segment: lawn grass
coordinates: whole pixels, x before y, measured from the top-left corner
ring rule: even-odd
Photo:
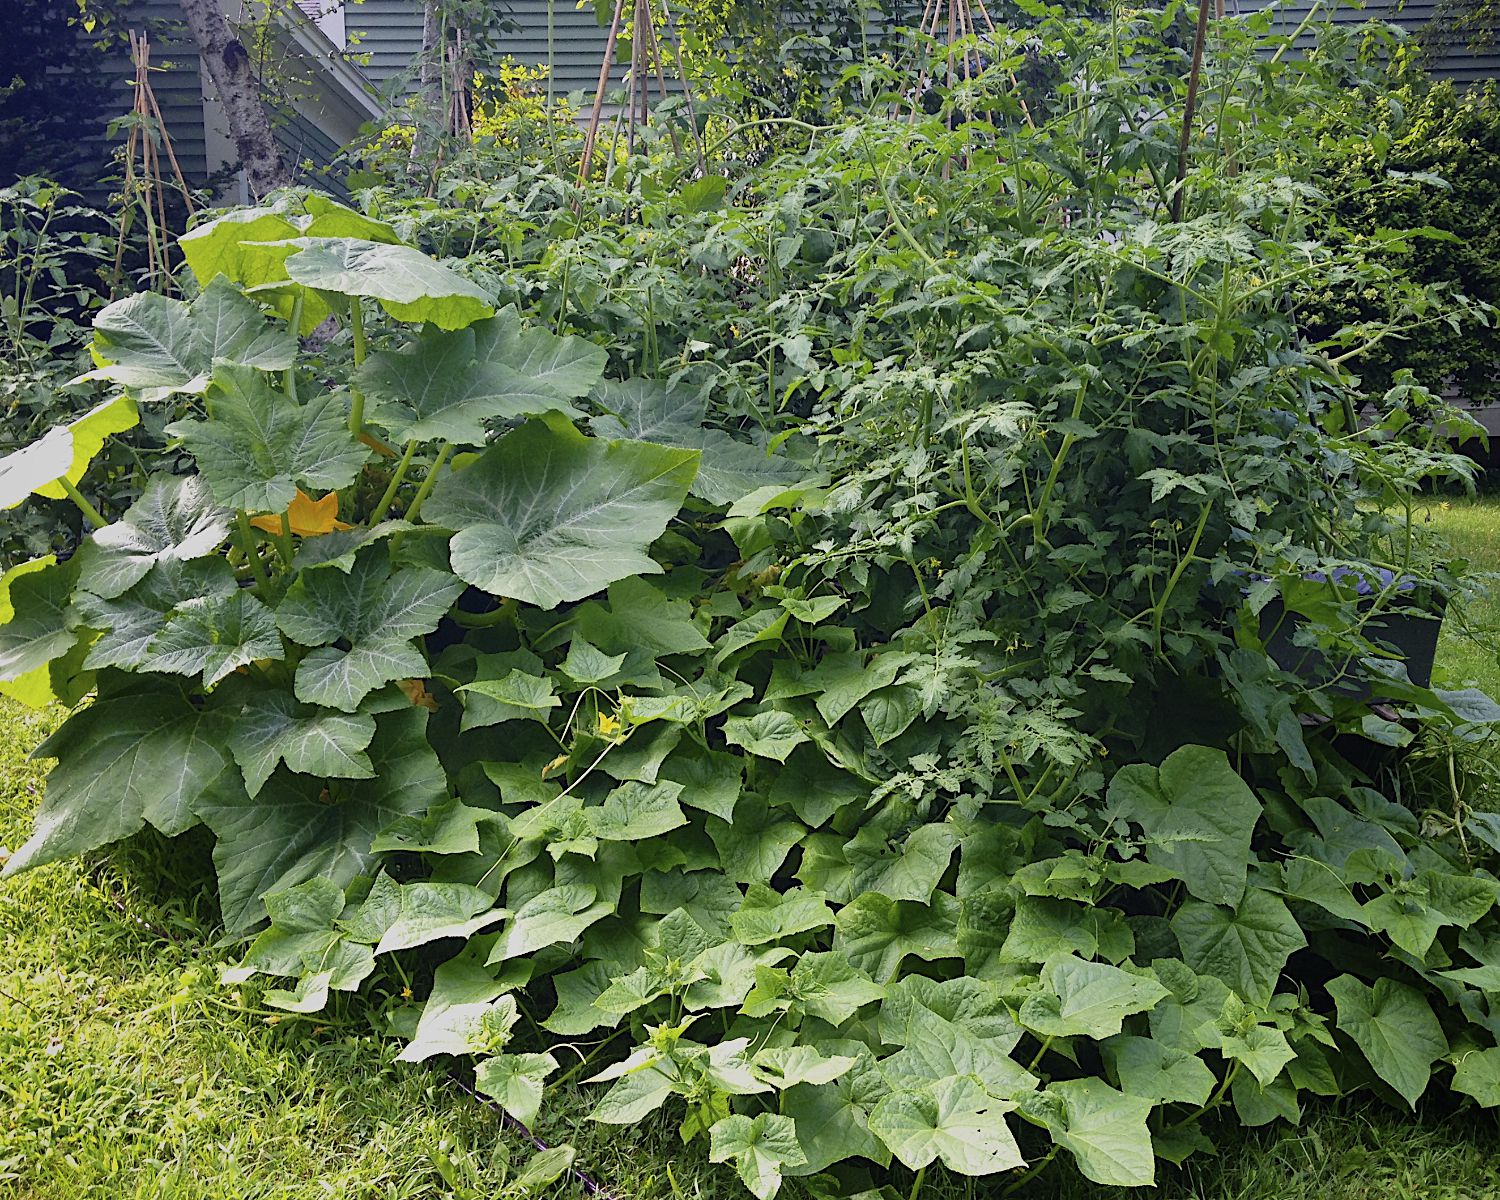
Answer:
[[[1477,686],[1495,698],[1500,698],[1500,657],[1496,651],[1496,638],[1500,631],[1500,579],[1491,587],[1492,595],[1478,599],[1447,614],[1440,639],[1434,681],[1444,687]],[[1426,501],[1414,516],[1448,543],[1457,554],[1468,561],[1472,571],[1500,573],[1500,496]]]
[[[440,1197],[498,1200],[531,1151],[521,1135],[504,1129],[495,1113],[458,1092],[442,1074],[393,1062],[400,1044],[376,1035],[373,1005],[361,998],[309,1021],[259,1008],[252,992],[220,986],[217,973],[227,951],[213,947],[212,910],[189,899],[202,875],[202,848],[143,838],[101,861],[54,863],[0,885],[0,1199],[15,1200],[411,1200]],[[660,1129],[641,1129],[601,1138],[586,1121],[583,1099],[566,1096],[541,1134],[556,1142],[588,1136],[588,1172],[627,1185],[632,1196],[672,1197]],[[24,837],[42,787],[42,772],[23,758],[54,721],[0,700],[0,843],[13,847]],[[683,1191],[696,1193],[707,1168],[696,1155],[672,1168]]]
[[[419,1200],[515,1198],[514,1174],[530,1151],[523,1138],[437,1073],[394,1062],[399,1046],[376,1032],[382,1000],[358,997],[309,1021],[259,1008],[254,991],[221,987],[217,970],[230,951],[213,946],[213,912],[202,901],[202,847],[141,839],[105,860],[54,864],[0,884],[0,1200]],[[1243,1133],[1227,1125],[1217,1158],[1201,1157],[1161,1180],[1157,1200],[1500,1200],[1500,1143],[1494,1114],[1424,1107],[1414,1116],[1370,1103],[1311,1109],[1301,1127]],[[747,1195],[727,1170],[705,1166],[701,1146],[684,1152],[666,1126],[596,1127],[586,1120],[588,1097],[566,1094],[554,1101],[540,1137],[577,1146],[579,1167],[625,1200],[742,1200]],[[42,784],[42,772],[23,758],[55,720],[0,701],[0,842],[13,847],[25,836]],[[1451,686],[1474,683],[1500,695],[1500,664],[1462,629],[1466,625],[1500,627],[1500,600],[1488,600],[1448,623],[1439,652],[1438,681]],[[1500,571],[1500,500],[1454,501],[1421,514],[1481,569]],[[1023,1190],[1023,1200],[1114,1200],[1131,1195],[1060,1174]],[[976,1200],[1001,1190],[932,1177],[923,1200]],[[784,1194],[801,1200],[810,1190],[795,1184]],[[576,1179],[555,1193],[581,1195]]]

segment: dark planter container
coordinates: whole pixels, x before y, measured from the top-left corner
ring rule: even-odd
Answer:
[[[1424,688],[1430,684],[1444,608],[1443,597],[1422,595],[1413,582],[1398,586],[1396,601],[1362,627],[1365,636],[1395,652],[1403,660],[1410,682]],[[1293,639],[1305,618],[1287,611],[1279,597],[1268,603],[1261,613],[1261,634],[1268,652],[1281,668],[1301,678],[1312,687],[1329,687],[1335,694],[1358,700],[1377,700],[1378,682],[1363,678],[1353,660],[1331,661],[1320,649],[1298,646]],[[1377,589],[1356,578],[1356,607],[1365,613],[1373,609],[1377,598]],[[1380,588],[1389,587],[1391,578],[1380,579]],[[1349,580],[1339,578],[1347,589]]]

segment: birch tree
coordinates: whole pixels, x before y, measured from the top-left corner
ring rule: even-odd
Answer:
[[[231,28],[221,0],[179,0],[198,51],[224,109],[228,127],[252,194],[257,198],[290,181],[290,175],[275,140],[248,52]]]

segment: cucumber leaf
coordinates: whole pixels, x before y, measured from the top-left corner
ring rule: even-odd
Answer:
[[[1414,1109],[1430,1080],[1433,1063],[1448,1052],[1448,1043],[1427,999],[1409,985],[1383,977],[1370,986],[1347,974],[1328,982],[1327,989],[1337,1005],[1338,1028],[1354,1041],[1377,1074]]]

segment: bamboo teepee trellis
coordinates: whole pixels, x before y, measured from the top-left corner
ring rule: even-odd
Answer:
[[[135,68],[132,108],[123,159],[122,202],[114,268],[116,282],[120,276],[133,213],[139,210],[144,220],[149,285],[167,294],[172,289],[169,248],[172,241],[167,216],[166,197],[169,185],[180,192],[189,215],[194,211],[193,199],[175,152],[150,80],[150,45],[145,32],[129,31],[131,57]],[[163,169],[162,154],[171,168],[170,185]]]
[[[940,63],[929,66],[940,66],[949,93],[960,81],[969,82],[981,74],[985,66],[982,50],[984,40],[999,41],[999,32],[983,0],[925,0],[925,6],[916,31],[934,43],[946,47]],[[1030,111],[1024,99],[1018,95],[1021,112],[1028,126],[1033,124]],[[915,119],[920,97],[914,96],[910,111],[911,118]],[[1012,72],[1008,77],[1019,94],[1019,83]]]
[[[651,89],[654,81],[660,101],[669,99],[668,67],[676,72],[678,83],[690,106],[694,104],[691,84],[680,68],[680,53],[672,55],[670,65],[661,50],[664,38],[677,42],[675,24],[666,0],[616,0],[587,127],[578,178],[580,183],[588,179],[598,146],[604,112],[605,98],[619,40],[625,32],[628,8],[630,61],[625,80],[625,104],[616,121],[615,146],[623,128],[628,155],[634,153],[639,132],[651,119]],[[694,141],[700,168],[706,172],[707,166],[702,141],[694,126]],[[669,135],[678,154],[683,151],[676,127],[669,127]],[[659,28],[655,7],[659,3],[662,21]]]

